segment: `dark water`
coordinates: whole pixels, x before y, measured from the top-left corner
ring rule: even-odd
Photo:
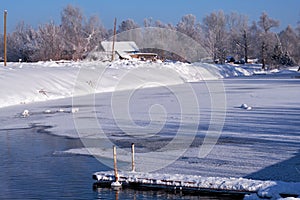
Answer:
[[[182,195],[178,194],[166,193],[162,191],[141,191],[126,189],[120,191],[116,191],[106,188],[93,188],[92,172],[109,169],[92,157],[61,154],[54,153],[73,148],[82,147],[80,140],[53,136],[43,131],[42,127],[34,127],[29,129],[7,130],[0,130],[0,199],[233,199],[229,196],[213,196],[205,194],[200,196]]]

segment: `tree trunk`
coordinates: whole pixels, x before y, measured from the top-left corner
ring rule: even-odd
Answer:
[[[265,59],[266,55],[265,57],[266,51],[266,45],[264,41],[262,44],[261,54],[262,60],[262,70],[265,70],[266,66],[266,57]]]
[[[245,63],[248,63],[248,39],[246,30],[244,30],[244,35],[243,33],[244,41],[244,55]]]

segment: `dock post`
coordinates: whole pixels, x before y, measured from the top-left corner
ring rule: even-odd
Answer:
[[[117,159],[116,146],[113,146],[113,156],[114,164],[114,168],[115,182],[114,182],[110,185],[114,188],[118,188],[121,187],[121,183],[119,181],[119,177],[117,169]]]
[[[135,157],[134,154],[135,156],[134,144],[133,142],[131,146],[132,161],[132,172],[135,172]]]
[[[116,150],[116,146],[113,146],[113,155],[114,165],[114,169],[115,181],[118,182],[118,178],[117,163],[117,159]]]

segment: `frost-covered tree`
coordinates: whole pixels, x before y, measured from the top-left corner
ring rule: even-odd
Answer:
[[[187,35],[197,41],[200,42],[201,34],[201,30],[200,23],[196,21],[196,16],[192,15],[193,14],[189,14],[182,17],[180,22],[177,24],[176,29],[178,31]]]
[[[236,13],[225,15],[221,10],[207,15],[203,20],[202,27],[193,14],[183,16],[179,22],[175,26],[171,24],[166,24],[158,20],[154,21],[151,17],[144,20],[144,27],[157,27],[161,29],[155,33],[157,36],[153,36],[154,32],[138,29],[140,27],[134,20],[130,19],[121,22],[118,28],[118,33],[117,40],[132,40],[138,42],[145,42],[145,37],[149,37],[148,43],[156,37],[163,37],[163,33],[164,29],[175,30],[188,36],[194,39],[204,46],[209,53],[212,59],[221,63],[225,61],[226,56],[231,55],[239,59],[243,57],[247,63],[248,57],[257,58],[261,60],[263,70],[267,64],[283,64],[287,65],[294,64],[300,64],[300,23],[294,28],[289,26],[278,35],[270,30],[279,25],[278,21],[270,18],[266,13],[262,13],[258,22],[253,22],[249,27],[247,16]],[[84,58],[87,54],[97,48],[101,41],[113,35],[112,30],[107,31],[101,23],[97,16],[86,18],[80,9],[69,5],[61,11],[61,24],[56,25],[52,22],[40,25],[36,30],[22,22],[19,23],[14,31],[8,34],[7,39],[8,61],[17,61],[21,59],[25,61],[71,59],[76,60]],[[164,49],[172,49],[169,44],[168,48],[160,42],[155,48],[143,50],[145,51],[158,53],[161,57],[169,59],[182,60],[182,54],[185,58],[186,49],[180,49],[180,46],[175,48],[180,56],[168,51]],[[0,34],[0,57],[3,57],[3,35]],[[128,31],[134,29],[134,31]]]
[[[79,8],[69,5],[65,8],[64,8],[61,14],[61,28],[63,43],[63,58],[76,60],[81,59],[93,49],[107,36],[107,32],[100,22],[99,18],[97,16],[93,16],[87,20]]]
[[[126,31],[133,29],[139,28],[140,27],[136,22],[135,23],[133,19],[128,19],[126,20],[121,22],[121,23],[118,28],[118,32],[117,30],[118,33]]]
[[[144,23],[144,27],[154,27],[154,23],[152,18],[151,17],[149,18],[145,18],[143,22]]]
[[[17,61],[21,59],[25,61],[52,60],[69,59],[77,60],[81,59],[101,43],[99,42],[107,36],[107,31],[102,25],[97,16],[93,16],[86,20],[80,9],[70,5],[63,9],[61,16],[61,25],[56,25],[52,22],[40,25],[36,31],[31,27],[23,22],[19,23],[14,31],[8,35],[7,42],[8,40],[8,61]]]
[[[17,61],[22,58],[22,61],[35,61],[35,54],[38,50],[37,39],[37,34],[35,30],[30,26],[25,24],[24,22],[20,22],[17,26],[15,31],[8,35],[7,40],[7,59],[10,61]]]
[[[3,34],[0,33],[0,57],[3,58],[4,56],[4,39]]]
[[[298,21],[297,25],[296,30],[298,37],[300,37],[300,21]]]
[[[248,24],[248,18],[247,16],[236,13],[232,13],[228,15],[227,16],[227,21],[229,34],[228,45],[228,51],[233,55],[237,55],[238,57],[239,58],[243,58],[247,64],[248,60],[249,54],[250,45],[251,47],[250,32],[250,28]]]
[[[84,17],[81,10],[78,8],[71,5],[69,5],[65,8],[64,8],[61,14],[61,24],[62,34],[64,49],[64,58],[69,59],[75,59],[73,60],[81,59],[81,57],[84,51],[84,41],[82,35]]]
[[[297,42],[298,46],[298,49],[300,49],[300,20],[299,20],[296,28],[298,39],[298,44]],[[297,64],[299,65],[298,71],[300,71],[300,55],[295,59],[297,60]]]
[[[60,60],[62,55],[63,47],[63,42],[61,38],[62,36],[62,32],[60,26],[55,25],[54,22],[51,22],[46,24],[39,27],[37,32],[38,36],[38,47],[39,49],[37,57],[38,57],[38,60]]]
[[[146,52],[157,53],[159,58],[163,60],[167,59],[174,60],[181,60],[180,56],[176,55],[172,52],[167,51],[167,49],[175,49],[174,45],[178,45],[177,44],[176,42],[168,42],[173,39],[169,38],[171,37],[166,38],[166,33],[171,30],[175,30],[176,28],[171,24],[166,24],[159,20],[154,21],[152,20],[154,19],[150,18],[144,20],[144,26],[147,28],[143,30],[143,44],[140,45],[146,48],[145,49],[141,49],[142,52]],[[151,46],[151,48],[148,47]]]
[[[226,56],[227,52],[226,51],[226,47],[227,37],[228,35],[226,31],[226,19],[225,15],[222,10],[217,12],[214,12],[206,16],[203,20],[203,26],[205,37],[205,45],[207,49],[214,61],[219,61],[220,63],[224,63],[225,61]]]
[[[249,40],[250,46],[249,44],[249,49],[248,54],[249,52],[249,57],[256,58],[260,58],[261,53],[260,52],[259,50],[261,45],[259,39],[261,34],[261,30],[260,29],[255,21],[253,21],[251,25],[249,27]]]
[[[282,51],[284,54],[281,61],[282,64],[291,65],[298,64],[299,66],[300,62],[300,39],[297,34],[295,30],[289,25],[285,30],[279,33],[279,39],[280,37]]]
[[[258,25],[260,26],[265,33],[269,32],[271,28],[278,27],[279,25],[279,21],[277,20],[272,19],[266,14],[268,13],[263,12],[261,16],[260,15],[260,20],[258,21]]]
[[[175,28],[177,32],[178,30],[178,36],[177,40],[184,42],[189,41],[191,41],[184,37],[186,37],[187,36],[192,39],[196,42],[201,43],[202,35],[202,31],[199,23],[194,15],[190,14],[186,15],[185,14],[177,24]],[[188,58],[191,54],[196,54],[196,52],[200,50],[198,49],[197,49],[189,47],[189,49],[185,49],[184,46],[186,45],[180,45],[180,41],[175,47],[172,47],[177,49],[177,53],[180,53],[181,58],[177,58],[179,59],[183,61],[184,61],[184,58]],[[194,53],[190,52],[194,50]],[[200,57],[196,59],[201,59],[201,57]]]
[[[142,42],[143,38],[142,34],[142,30],[138,28],[140,28],[140,27],[135,21],[131,19],[127,19],[127,20],[121,22],[119,26],[118,27],[117,34],[118,32],[117,39],[117,40],[122,41],[134,41],[138,44]]]
[[[269,62],[270,62],[271,58],[272,50],[274,49],[272,43],[277,40],[272,32],[270,32],[270,29],[279,26],[279,21],[269,18],[269,17],[264,11],[260,17],[258,24],[261,29],[261,33],[260,37],[261,43],[261,53],[262,69],[264,70],[266,67],[266,63]]]
[[[170,29],[175,30],[175,27],[171,24],[166,24],[159,20],[156,20],[154,24],[154,27],[162,28],[166,28]]]
[[[108,37],[108,32],[102,24],[97,16],[93,16],[89,18],[87,22],[84,26],[83,30],[84,46],[84,52],[87,53],[91,52],[92,50],[97,49],[100,44],[101,41],[106,40],[104,39]]]

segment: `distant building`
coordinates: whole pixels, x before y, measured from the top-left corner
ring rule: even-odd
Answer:
[[[117,41],[119,42],[115,42],[114,47],[115,58],[124,59],[130,59],[134,58],[142,60],[156,60],[157,58],[157,54],[153,53],[141,53],[138,47],[134,41]],[[102,43],[101,41],[101,46],[104,52],[108,55],[112,55],[113,42],[111,41],[103,41]]]
[[[131,41],[121,41],[119,42],[115,42],[114,47],[115,54],[117,54],[118,55],[120,59],[131,59],[130,54],[133,54],[139,52],[139,48],[137,46],[135,42]],[[100,43],[102,44],[101,45],[103,49],[103,50],[109,54],[113,54],[112,53],[113,42],[111,41],[104,41]]]

